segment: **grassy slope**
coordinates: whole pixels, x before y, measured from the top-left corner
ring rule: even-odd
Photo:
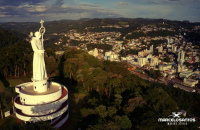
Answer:
[[[9,82],[10,86],[15,86],[22,83],[27,82],[31,82],[31,79],[28,77],[21,77],[23,78],[9,79],[5,79]],[[0,82],[0,92],[2,92],[3,91],[5,87],[1,81]]]

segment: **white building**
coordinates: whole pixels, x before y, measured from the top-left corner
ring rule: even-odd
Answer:
[[[158,51],[160,54],[163,50],[163,46],[159,47],[158,46]]]
[[[177,52],[177,45],[176,47],[173,43],[172,46],[172,52],[175,53]]]
[[[118,55],[111,51],[107,52],[105,52],[104,60],[105,59],[106,60],[115,61],[119,61]]]
[[[151,53],[151,51],[146,49],[145,48],[144,52],[146,55]]]
[[[93,55],[93,50],[89,50],[91,51],[88,51],[88,54]]]
[[[93,52],[93,56],[96,57],[98,56],[98,49],[96,47]]]
[[[184,63],[185,59],[184,60],[185,54],[186,53],[182,50],[178,52],[178,57],[177,62],[181,65]]]
[[[183,84],[190,87],[195,87],[196,84],[198,84],[198,80],[192,79],[190,79],[184,78]]]
[[[179,73],[181,70],[181,66],[178,64],[177,72]]]
[[[187,70],[189,71],[183,71],[178,75],[182,78],[185,77],[187,78],[194,73],[192,70]]]
[[[156,57],[152,57],[150,63],[151,66],[155,66],[158,65],[158,58]]]
[[[134,40],[131,40],[133,41],[127,44],[130,46],[134,46],[135,44]]]
[[[161,72],[162,71],[168,70],[172,68],[172,66],[173,65],[169,64],[164,65],[166,64],[161,64],[161,66],[160,64],[158,68]]]
[[[138,65],[141,67],[145,65],[146,63],[146,58],[138,58]]]
[[[138,53],[138,54],[139,57],[143,57],[147,54],[145,52],[141,51],[139,52]]]
[[[96,48],[93,50],[88,51],[88,54],[93,55],[95,57],[99,56],[98,55],[98,49]]]
[[[58,55],[63,55],[64,53],[64,51],[56,51],[55,54]]]
[[[135,59],[134,58],[134,56],[129,54],[129,55],[126,56],[126,59],[127,61]]]
[[[150,46],[150,53],[153,53],[153,46],[154,45]]]
[[[121,57],[121,61],[126,61],[127,60],[126,57]]]
[[[171,38],[167,38],[168,44],[172,44],[174,41],[175,40]]]

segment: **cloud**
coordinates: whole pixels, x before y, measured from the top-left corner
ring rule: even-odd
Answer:
[[[84,4],[79,4],[79,6],[84,7],[100,7],[100,5],[99,4],[95,4],[83,3]]]
[[[151,4],[162,5],[176,5],[174,4],[179,5],[186,5],[190,4],[194,1],[197,1],[195,0],[140,0],[138,1],[134,0],[129,3],[133,4],[142,5],[150,4],[153,5]]]
[[[185,0],[163,0],[163,3],[170,4],[175,4],[182,5],[186,5],[191,3],[191,1]]]
[[[153,4],[158,4],[158,2],[150,1],[146,3]]]
[[[23,4],[27,4],[34,5],[48,1],[46,0],[0,0],[0,6],[18,6]]]
[[[121,6],[124,5],[129,5],[131,3],[127,2],[120,2],[117,4]]]
[[[4,17],[9,16],[16,16],[23,17],[30,16],[36,14],[40,14],[38,13],[44,12],[49,8],[41,5],[23,5],[21,6],[16,7],[14,6],[4,6],[4,8],[0,8],[0,12],[1,12],[6,16]]]
[[[112,16],[113,17],[120,17],[121,15],[116,12],[112,10],[103,8],[97,5],[87,4],[82,4],[74,6],[64,5],[63,6],[62,1],[58,0],[58,4],[50,5],[49,6],[45,5],[22,5],[15,7],[17,6],[5,6],[1,7],[0,5],[0,17],[8,18],[16,17],[20,19],[21,18],[22,19],[29,18],[29,20],[37,21],[37,19],[42,19],[38,17],[45,17],[48,19],[55,20],[52,18],[64,19],[68,19],[67,15],[68,16],[70,16],[72,20],[73,19],[81,18],[84,16],[88,16],[88,18],[93,18],[98,17],[100,18]],[[71,17],[74,15],[74,18]]]
[[[64,4],[64,0],[56,0],[56,2],[52,5],[55,6],[62,6]]]
[[[196,4],[200,3],[200,0],[141,0],[139,1],[133,1],[130,3],[135,3],[133,4],[138,3],[143,5],[146,4],[151,4],[166,5],[176,5],[174,4],[179,5],[189,5],[194,3],[198,3]]]

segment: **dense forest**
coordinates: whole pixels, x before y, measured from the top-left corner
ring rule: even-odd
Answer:
[[[14,76],[15,77],[25,76],[32,73],[32,64],[33,52],[30,43],[25,41],[15,41],[15,43],[1,48],[0,51],[0,60],[3,61],[0,65],[0,75],[6,78]],[[46,50],[45,55],[46,67],[48,71],[49,69],[49,74],[53,73],[54,72],[56,68],[57,58],[55,55],[55,50],[51,49],[47,49],[49,50]]]
[[[12,31],[10,31],[0,28],[0,40],[1,38],[0,43],[0,48],[10,45],[12,45],[17,42],[21,40],[22,39],[22,35],[18,33],[18,35],[16,36],[15,34],[18,32]]]
[[[102,61],[97,59],[83,51],[74,49],[68,49],[63,57],[63,75],[65,78],[69,78],[82,83],[82,87],[88,94],[83,104],[80,112],[81,118],[79,122],[79,127],[86,129],[109,129],[113,128],[118,129],[163,129],[167,127],[172,128],[176,127],[174,126],[166,126],[166,124],[158,123],[157,120],[160,117],[166,117],[171,114],[172,111],[179,111],[182,109],[184,109],[192,115],[198,115],[200,114],[197,110],[200,103],[195,99],[200,97],[200,95],[196,94],[187,93],[182,90],[176,89],[171,86],[168,86],[156,83],[151,83],[138,77],[131,74],[127,71],[128,64],[123,62],[118,63],[106,61]],[[195,128],[198,124],[190,124],[187,126],[176,126],[178,128]],[[186,101],[183,97],[188,97]],[[182,103],[183,99],[185,103],[183,105]]]

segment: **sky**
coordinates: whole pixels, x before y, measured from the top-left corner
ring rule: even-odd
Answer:
[[[75,20],[83,18],[117,18],[121,17],[130,18],[153,18],[160,19],[160,18],[172,20],[176,20],[180,21],[187,20],[191,22],[200,22],[200,0],[0,0],[0,22],[37,22],[41,20],[48,21],[61,20],[68,19]]]

